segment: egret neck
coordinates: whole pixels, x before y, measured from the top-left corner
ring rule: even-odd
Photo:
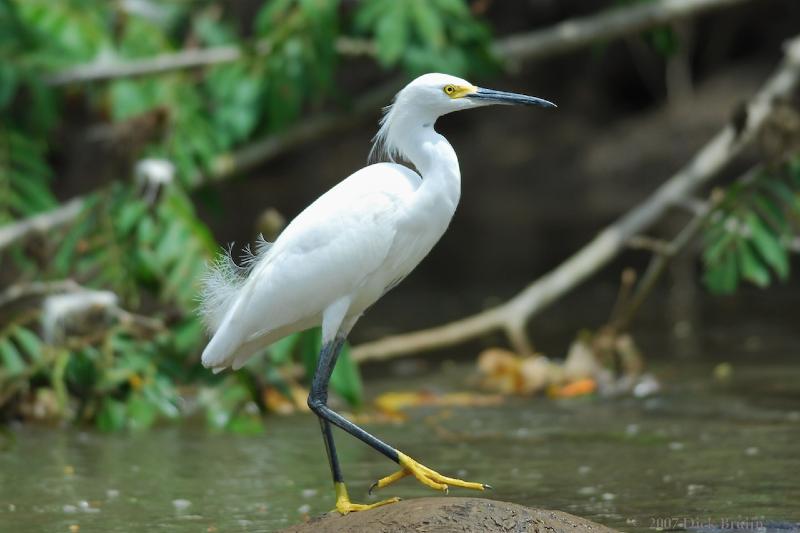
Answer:
[[[395,149],[415,166],[422,178],[422,183],[417,191],[412,209],[430,214],[435,212],[445,216],[448,223],[452,216],[460,199],[461,179],[459,165],[455,151],[445,137],[435,131],[434,125],[438,115],[421,109],[418,113],[393,114],[387,119],[391,120],[389,135]]]

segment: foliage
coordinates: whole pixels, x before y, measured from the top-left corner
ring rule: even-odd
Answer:
[[[363,3],[354,20],[357,31],[367,34],[374,34],[377,47],[377,58],[385,67],[400,63],[410,72],[418,74],[430,71],[442,71],[457,75],[465,75],[472,71],[491,68],[493,63],[488,53],[490,34],[486,26],[473,18],[466,4],[460,0],[410,0],[402,2],[391,0],[374,0]]]
[[[197,281],[216,249],[208,228],[197,216],[191,191],[201,186],[229,151],[256,138],[284,130],[311,107],[321,106],[336,89],[337,39],[346,34],[376,40],[379,63],[386,68],[399,66],[412,73],[438,68],[462,74],[491,65],[488,28],[472,16],[464,0],[366,1],[348,10],[337,1],[283,0],[264,1],[253,18],[244,22],[226,2],[107,2],[103,0],[0,0],[0,223],[9,223],[55,207],[53,188],[71,147],[64,138],[93,138],[99,154],[90,172],[106,185],[88,195],[80,216],[69,226],[2,252],[3,283],[29,284],[74,280],[90,305],[71,317],[53,312],[70,303],[56,295],[24,299],[0,305],[0,416],[90,422],[105,430],[139,429],[200,410],[213,429],[257,432],[276,392],[288,398],[313,371],[319,346],[318,330],[284,339],[237,374],[213,376],[198,365],[205,334],[194,312]],[[49,74],[76,66],[108,64],[175,53],[192,47],[234,46],[245,52],[239,60],[196,70],[176,70],[155,75],[57,87],[49,83]],[[353,405],[361,400],[360,377],[346,347],[332,378],[332,388]],[[133,178],[135,162],[145,158],[164,159],[175,165],[175,179]],[[214,191],[204,190],[202,197],[208,199]]]
[[[795,238],[800,220],[800,160],[796,160],[774,169],[761,171],[754,179],[736,183],[729,187],[713,213],[705,230],[703,259],[706,285],[714,293],[727,294],[734,292],[744,279],[762,288],[769,286],[775,277],[783,282],[788,278],[790,270],[789,248]]]

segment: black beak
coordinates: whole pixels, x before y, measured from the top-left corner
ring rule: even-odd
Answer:
[[[476,92],[464,96],[465,97],[490,103],[509,105],[532,105],[549,108],[557,107],[554,103],[540,98],[513,93],[492,90],[490,89],[478,88]]]

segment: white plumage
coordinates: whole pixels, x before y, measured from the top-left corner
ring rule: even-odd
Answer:
[[[438,117],[449,112],[495,103],[513,103],[499,97],[507,94],[482,90],[459,78],[441,74],[428,74],[414,80],[398,94],[393,105],[386,110],[373,150],[412,161],[419,173],[394,162],[375,163],[352,174],[313,202],[291,222],[272,245],[261,243],[248,266],[238,268],[228,254],[221,257],[208,275],[202,297],[201,312],[212,337],[201,358],[204,365],[218,371],[230,366],[237,370],[256,352],[287,334],[323,324],[323,341],[331,340],[337,332],[346,335],[361,313],[414,269],[444,233],[454,213],[460,194],[460,174],[457,157],[449,143],[432,128]]]

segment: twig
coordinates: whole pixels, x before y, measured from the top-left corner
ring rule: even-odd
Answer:
[[[713,203],[707,203],[703,209],[696,212],[690,220],[672,241],[665,243],[664,247],[655,254],[648,265],[632,297],[610,323],[610,327],[617,332],[627,329],[636,313],[652,290],[668,265],[670,260],[687,247],[705,224],[713,210]]]
[[[358,361],[386,359],[399,355],[427,351],[454,345],[497,330],[505,330],[516,349],[524,345],[514,340],[524,334],[527,321],[563,295],[574,288],[616,256],[632,236],[639,234],[660,218],[668,208],[688,196],[712,178],[750,143],[772,110],[774,102],[791,93],[800,83],[800,37],[795,37],[785,45],[786,56],[780,66],[752,99],[747,107],[745,124],[741,131],[729,123],[694,156],[688,164],[657,189],[650,197],[600,233],[597,237],[551,272],[543,276],[505,303],[477,314],[437,327],[389,337],[353,348],[353,356]]]
[[[656,254],[665,255],[671,255],[671,243],[667,241],[646,236],[635,235],[628,240],[627,246],[632,249],[637,250],[646,250]]]
[[[112,310],[112,316],[116,317],[123,326],[134,326],[145,331],[155,333],[163,331],[166,329],[164,323],[161,319],[150,317],[144,315],[133,313],[119,307],[117,307]]]

